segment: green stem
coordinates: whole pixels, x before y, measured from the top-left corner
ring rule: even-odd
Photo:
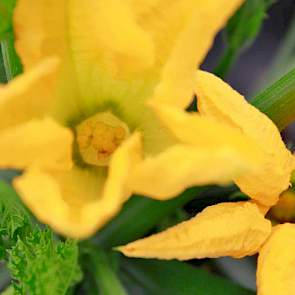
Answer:
[[[222,78],[224,78],[229,71],[235,60],[237,55],[237,50],[234,49],[230,47],[228,47],[225,52],[222,58],[219,63],[214,70],[214,74]]]
[[[1,41],[1,52],[3,60],[4,69],[5,69],[6,80],[9,81],[22,72],[22,66],[20,60],[17,55],[15,51],[14,44],[14,40],[13,36],[8,36],[8,37]]]
[[[288,73],[250,101],[253,105],[267,115],[277,126],[281,130],[282,130],[295,120],[295,68]]]
[[[127,295],[127,294],[122,284],[116,274],[111,264],[110,259],[106,253],[99,249],[97,247],[91,251],[92,264],[95,277],[95,279],[100,290],[101,294],[108,295]]]

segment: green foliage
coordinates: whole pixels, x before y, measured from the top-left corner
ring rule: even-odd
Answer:
[[[16,2],[16,0],[1,0],[0,5],[0,40],[4,39],[11,31],[12,33],[12,22],[13,12]]]
[[[29,294],[36,295],[47,294],[45,295],[65,294],[75,283],[81,279],[81,272],[78,263],[78,247],[76,242],[71,240],[63,241],[57,240],[49,229],[43,229],[35,222],[19,200],[17,195],[13,189],[7,184],[0,182],[0,243],[1,255],[0,259],[4,259],[8,261],[7,265],[14,283],[13,284],[16,294]]]
[[[225,29],[226,48],[223,56],[219,64],[215,70],[215,73],[220,76],[224,76],[230,67],[241,50],[250,45],[260,31],[263,21],[265,18],[267,9],[273,4],[274,0],[247,0],[243,5],[229,21]]]
[[[8,185],[3,182],[0,182],[0,259],[4,259],[6,255],[6,249],[15,244],[19,236],[23,237],[32,227],[32,223],[30,215],[20,202],[17,195],[13,189]]]
[[[8,265],[11,275],[14,280],[14,285],[16,294],[48,295],[65,294],[70,287],[81,279],[81,274],[79,266],[77,265],[78,253],[78,249],[76,243],[72,241],[61,242],[54,239],[52,232],[48,230],[42,231],[35,231],[26,236],[25,240],[19,239],[9,252],[10,256]]]
[[[177,261],[163,261],[155,260],[133,259],[124,259],[123,268],[124,274],[138,283],[143,288],[140,294],[148,295],[149,294],[160,294],[164,295],[168,294],[179,295],[187,294],[210,295],[238,295],[254,295],[254,292],[245,289],[218,276],[211,274],[207,271],[194,267],[186,263]]]

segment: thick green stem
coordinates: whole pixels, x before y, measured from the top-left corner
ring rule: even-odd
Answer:
[[[9,81],[22,72],[22,66],[20,61],[15,51],[14,44],[14,37],[9,35],[8,37],[1,41],[1,51],[6,78],[7,81]]]
[[[268,116],[277,126],[281,130],[282,130],[295,120],[295,68],[288,73],[250,101],[252,104]]]
[[[123,286],[111,265],[110,260],[107,254],[101,250],[97,248],[92,250],[91,257],[92,258],[91,265],[93,266],[93,270],[97,284],[99,288],[101,294],[108,295],[127,295],[127,294]]]

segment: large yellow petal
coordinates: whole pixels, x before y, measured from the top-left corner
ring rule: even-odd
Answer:
[[[217,31],[221,29],[230,15],[236,10],[243,0],[234,0],[229,2],[225,0],[207,1],[179,0],[175,1],[167,0],[140,1],[136,0],[123,1],[119,0],[82,2],[77,0],[69,2],[64,0],[19,0],[15,11],[14,22],[17,39],[16,46],[26,68],[30,67],[45,56],[56,54],[70,57],[74,63],[74,72],[82,80],[85,75],[88,82],[93,80],[93,76],[103,75],[107,73],[112,77],[127,77],[126,74],[140,71],[140,76],[145,79],[149,72],[155,79],[163,81],[157,90],[156,97],[160,99],[172,101],[181,106],[187,105],[193,93],[194,79],[194,70],[208,52]]]
[[[198,71],[197,76],[196,91],[198,98],[198,105],[200,112],[206,116],[227,124],[240,130],[248,137],[252,139],[256,144],[264,153],[266,158],[266,163],[258,170],[235,180],[243,192],[265,205],[273,205],[278,199],[279,194],[289,186],[291,172],[294,167],[294,160],[281,139],[280,134],[277,128],[269,118],[252,106],[237,92],[233,90],[230,86],[214,75],[206,72]]]
[[[147,158],[135,168],[133,172],[130,176],[129,185],[136,193],[163,200],[173,197],[185,190],[188,187],[196,185],[217,184],[224,184],[230,182],[234,178],[252,168],[253,163],[248,161],[236,150],[229,146],[201,148],[185,145],[177,144],[156,156]]]
[[[6,129],[0,132],[0,167],[5,168],[24,169],[31,166],[58,168],[63,169],[71,167],[72,163],[72,145],[73,137],[72,132],[68,129],[59,125],[51,119],[47,118],[42,120],[32,120],[18,126]]]
[[[271,225],[269,221],[265,219],[256,206],[248,202],[241,202],[237,203],[223,203],[209,207],[190,220],[177,225],[163,232],[131,243],[118,248],[125,256],[136,257],[187,260],[189,259],[211,257],[230,256],[238,258],[256,253],[269,235],[271,231]]]
[[[14,185],[16,189],[25,203],[42,222],[49,225],[56,231],[64,235],[75,238],[87,238],[102,226],[118,212],[122,205],[129,195],[130,191],[126,186],[126,180],[132,167],[140,158],[140,138],[137,133],[128,139],[118,148],[114,154],[110,164],[110,171],[108,176],[105,168],[97,168],[89,169],[74,167],[70,170],[59,171],[55,170],[41,170],[37,168],[31,168],[25,174],[14,181]]]
[[[257,281],[258,295],[291,295],[295,294],[295,279],[294,281],[295,273],[295,225],[287,223],[285,224],[274,227],[271,237],[262,248],[258,260]]]
[[[8,84],[0,86],[0,129],[11,127],[31,119],[35,117],[39,118],[49,112],[54,99],[53,87],[54,81],[53,77],[58,65],[58,61],[56,57],[52,57],[44,60],[31,70],[17,77]]]
[[[119,71],[131,71],[138,68],[142,69],[149,67],[153,64],[154,56],[153,43],[148,33],[144,31],[137,22],[129,4],[119,0],[99,1],[94,0],[85,2],[78,1],[54,0],[46,0],[42,1],[34,0],[19,0],[15,11],[14,18],[15,30],[17,38],[16,47],[26,68],[35,64],[39,59],[52,54],[58,54],[62,56],[66,54],[71,54],[75,61],[76,57],[80,59],[86,59],[90,62],[100,63],[101,66],[106,66],[109,71],[116,73]]]
[[[191,100],[193,95],[194,81],[194,72],[208,52],[213,42],[216,33],[223,27],[227,20],[239,6],[244,1],[240,0],[229,1],[223,0],[209,0],[205,1],[183,0],[173,1],[169,0],[159,1],[136,1],[132,1],[140,13],[140,21],[143,27],[151,33],[155,42],[156,51],[156,55],[159,59],[160,64],[165,65],[161,74],[161,82],[156,90],[155,97],[156,100],[172,103],[183,108],[187,106]]]

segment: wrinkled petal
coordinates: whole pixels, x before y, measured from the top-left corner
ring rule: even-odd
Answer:
[[[167,199],[175,196],[183,191],[187,188],[195,185],[218,184],[222,184],[229,183],[234,178],[241,174],[246,172],[253,167],[252,163],[245,160],[239,152],[228,146],[218,147],[198,148],[186,145],[175,145],[157,156],[147,158],[135,168],[133,172],[130,176],[129,183],[130,187],[137,193],[158,199]]]
[[[148,154],[145,161],[138,166],[130,177],[130,186],[138,193],[161,199],[169,198],[174,196],[190,186],[212,183],[222,184],[228,182],[242,174],[256,169],[263,163],[264,159],[263,155],[257,146],[248,138],[238,130],[226,124],[220,123],[208,118],[203,117],[195,113],[188,113],[170,105],[152,104],[152,106],[163,123],[178,140],[187,145],[174,143],[172,147],[168,147],[162,152],[155,155]],[[153,183],[152,187],[149,183]]]
[[[85,169],[77,167],[65,171],[49,170],[42,170],[35,168],[31,168],[22,176],[15,179],[14,186],[27,206],[30,208],[40,221],[51,226],[56,231],[64,235],[75,238],[87,238],[116,214],[120,209],[123,203],[128,197],[130,192],[125,186],[125,182],[133,163],[139,160],[140,144],[139,135],[136,134],[128,139],[116,150],[111,161],[108,178],[106,168],[101,168]]]
[[[152,5],[149,0],[150,10],[147,18],[143,20],[145,26],[151,27],[155,39],[159,40],[156,44],[160,49],[157,55],[162,59],[168,58],[161,76],[162,81],[156,90],[155,96],[155,100],[160,101],[168,102],[184,108],[189,104],[192,99],[194,86],[194,71],[199,66],[211,47],[216,34],[225,24],[227,20],[239,6],[244,1],[238,0],[231,1],[221,0],[194,1],[192,0],[180,0],[176,1],[153,1]]]
[[[216,120],[202,116],[197,113],[189,113],[172,106],[161,104],[156,105],[152,104],[153,108],[160,119],[180,141],[196,147],[207,148],[213,148],[226,146],[235,149],[245,156],[250,161],[256,161],[258,166],[259,163],[264,161],[264,156],[261,151],[251,139],[243,134],[238,130],[221,122],[216,122]]]
[[[118,248],[125,256],[135,257],[186,260],[196,258],[230,256],[238,258],[256,253],[269,235],[271,231],[271,225],[269,221],[265,219],[256,206],[248,202],[240,202],[236,203],[223,203],[208,207],[196,216],[190,220],[177,225],[161,233],[131,243]]]
[[[49,111],[51,105],[54,99],[52,89],[54,81],[53,77],[58,65],[58,60],[54,56],[41,62],[31,70],[15,78],[8,84],[0,86],[0,130],[9,127],[11,127],[29,120],[34,117],[40,118]]]
[[[295,294],[295,279],[294,281],[295,273],[295,225],[287,223],[286,224],[275,226],[269,239],[262,248],[259,255],[258,262],[257,279],[258,295],[291,295]]]
[[[20,125],[0,131],[0,167],[5,168],[24,169],[31,166],[58,168],[59,169],[63,169],[71,167],[72,163],[72,148],[73,136],[71,131],[67,128],[61,126],[51,119],[47,118],[42,120],[32,120]]]
[[[286,190],[289,185],[291,172],[294,167],[294,160],[282,141],[280,134],[277,128],[269,118],[247,102],[239,93],[233,90],[230,86],[214,75],[206,72],[198,71],[197,76],[196,91],[198,98],[198,105],[200,112],[206,116],[227,124],[240,130],[247,136],[253,140],[256,144],[264,153],[267,160],[259,170],[236,179],[236,182],[243,192],[265,205],[273,205],[278,199],[278,197],[282,191]]]

